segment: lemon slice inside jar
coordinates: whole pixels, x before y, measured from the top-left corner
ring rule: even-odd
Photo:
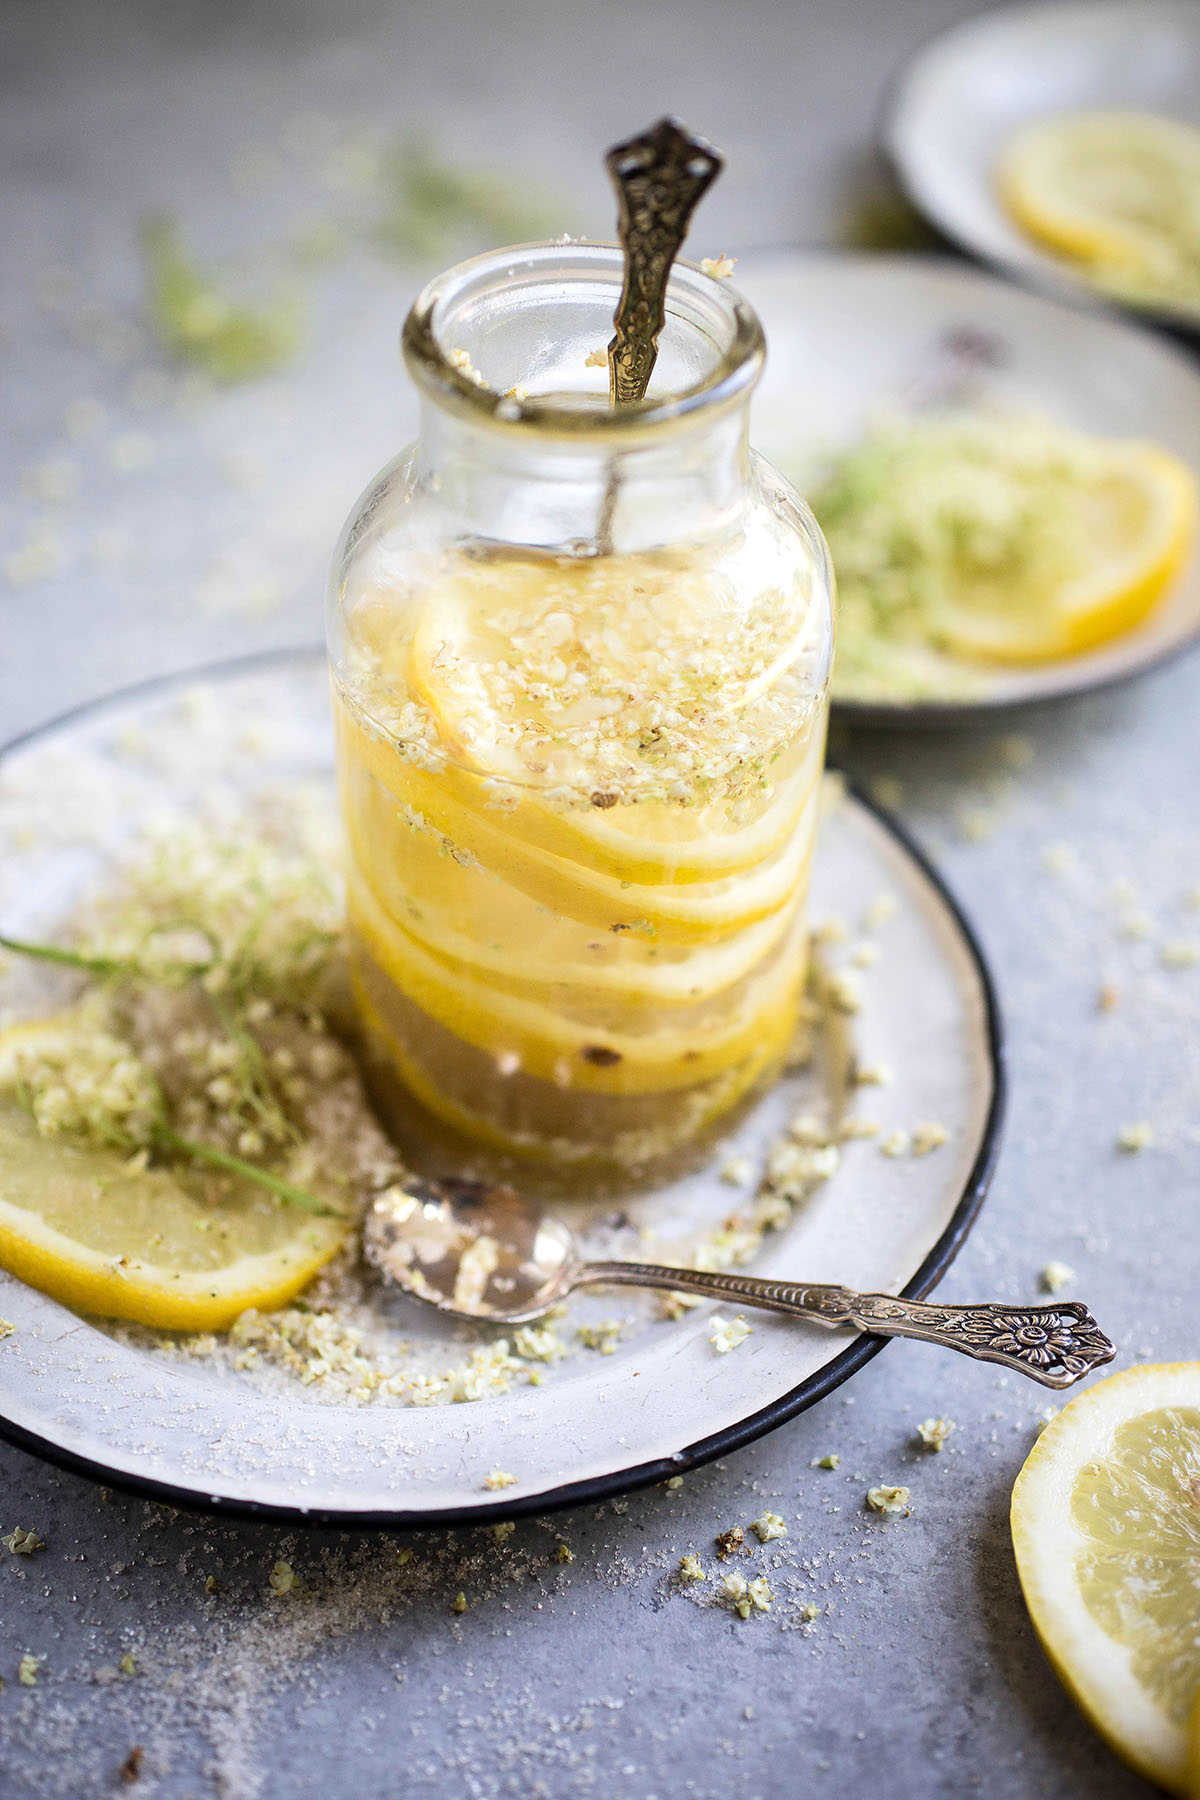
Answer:
[[[788,840],[810,795],[816,771],[813,757],[790,748],[796,735],[813,648],[804,642],[803,609],[796,594],[762,592],[751,616],[713,614],[711,569],[701,575],[650,557],[530,563],[516,581],[513,564],[477,565],[427,600],[412,637],[403,679],[428,712],[452,765],[439,772],[443,790],[469,807],[503,804],[506,833],[634,883],[703,881],[752,868]],[[506,790],[489,795],[463,769]]]
[[[741,874],[696,883],[652,883],[610,873],[550,851],[511,830],[511,814],[466,806],[444,771],[428,772],[409,761],[343,699],[336,709],[343,775],[343,813],[357,860],[395,913],[412,897],[430,914],[489,920],[506,903],[499,884],[522,895],[550,915],[569,918],[609,934],[646,933],[662,944],[718,943],[787,906],[806,878],[812,834],[796,829],[775,854]],[[817,806],[819,772],[807,805]],[[811,752],[819,770],[821,744]],[[362,769],[363,780],[346,772]]]
[[[799,987],[807,962],[807,944],[797,926],[779,955],[765,959],[760,973],[747,984],[739,1002],[707,1021],[703,1030],[658,1015],[653,1001],[645,1009],[646,1030],[629,1029],[641,1022],[626,996],[617,1013],[622,1024],[606,1027],[574,1016],[568,1000],[581,1004],[578,994],[557,1005],[513,991],[458,964],[444,961],[382,912],[364,882],[351,881],[348,915],[367,953],[406,998],[461,1039],[496,1057],[510,1058],[525,1074],[574,1089],[614,1094],[641,1094],[680,1088],[707,1080],[744,1056],[761,1039],[773,1039],[793,1028]]]
[[[1005,147],[997,165],[996,178],[1001,199],[1017,223],[1033,237],[1081,266],[1081,272],[1124,299],[1177,305],[1200,315],[1200,130],[1162,115],[1117,110],[1068,113],[1035,121],[1018,132]]]
[[[1093,1385],[1070,1403],[1044,1430],[1016,1481],[1012,1503],[1012,1531],[1020,1580],[1035,1627],[1052,1664],[1093,1725],[1132,1766],[1176,1796],[1196,1794],[1189,1780],[1190,1724],[1200,1680],[1200,1362],[1138,1366]]]
[[[76,1146],[62,1138],[46,1138],[13,1096],[24,1056],[69,1048],[73,1040],[50,1020],[12,1026],[0,1034],[0,1266],[74,1310],[174,1330],[222,1330],[249,1307],[265,1310],[283,1305],[306,1285],[343,1242],[347,1224],[338,1218],[311,1215],[283,1202],[247,1181],[137,1165],[119,1151]]]

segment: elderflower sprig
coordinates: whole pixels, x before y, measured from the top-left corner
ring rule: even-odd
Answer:
[[[170,1122],[167,1100],[159,1081],[128,1043],[95,1021],[85,1000],[76,1011],[74,1031],[65,1025],[51,1037],[36,1038],[16,1051],[13,1092],[44,1138],[68,1136],[92,1147],[170,1155],[209,1165],[252,1182],[282,1200],[318,1216],[336,1216],[336,1210],[284,1178],[219,1147],[177,1132]],[[43,960],[96,972],[95,963],[104,960],[106,977],[114,973],[109,959],[94,959],[53,947],[3,938],[3,947]]]

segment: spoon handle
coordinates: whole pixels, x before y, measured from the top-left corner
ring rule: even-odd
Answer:
[[[1030,1306],[996,1304],[954,1305],[857,1292],[841,1286],[788,1283],[730,1273],[704,1272],[670,1266],[616,1262],[588,1263],[575,1273],[573,1284],[638,1285],[728,1299],[834,1327],[846,1325],[877,1335],[908,1337],[934,1343],[1017,1371],[1051,1388],[1066,1388],[1097,1367],[1112,1360],[1117,1351],[1082,1304],[1074,1301]]]

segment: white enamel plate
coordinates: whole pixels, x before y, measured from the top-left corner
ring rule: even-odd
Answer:
[[[753,1334],[733,1352],[718,1354],[709,1339],[712,1305],[672,1322],[628,1294],[581,1297],[583,1305],[627,1320],[614,1354],[582,1350],[545,1371],[542,1386],[517,1385],[499,1397],[446,1406],[332,1403],[298,1384],[267,1386],[210,1362],[135,1346],[0,1272],[0,1316],[15,1327],[0,1343],[0,1431],[19,1444],[87,1473],[173,1499],[297,1518],[395,1525],[489,1519],[583,1500],[663,1478],[747,1442],[826,1394],[880,1347],[879,1341],[752,1314]],[[994,1158],[1002,1096],[998,1025],[988,977],[968,929],[936,877],[880,816],[849,795],[828,811],[815,872],[814,919],[841,914],[851,934],[838,954],[849,954],[871,902],[886,891],[895,907],[874,929],[880,960],[862,971],[864,1006],[850,1023],[858,1056],[896,1071],[891,1085],[862,1090],[855,1110],[873,1112],[886,1130],[940,1121],[948,1141],[926,1157],[886,1158],[875,1140],[847,1143],[841,1168],[784,1230],[769,1238],[754,1268],[768,1276],[844,1281],[860,1289],[926,1294],[947,1267],[977,1212]],[[44,936],[145,820],[228,810],[241,796],[304,793],[333,809],[324,659],[309,653],[236,665],[188,681],[152,685],[73,716],[12,748],[0,764],[0,930]],[[739,1196],[711,1170],[630,1204],[628,1229],[694,1229],[734,1211]],[[398,1295],[389,1301],[398,1330],[423,1353],[459,1359],[487,1337]],[[734,1148],[756,1164],[816,1074],[789,1077],[739,1130]],[[576,1221],[586,1241],[614,1225],[585,1212]],[[497,1467],[517,1478],[501,1495],[484,1484]]]
[[[1200,126],[1200,10],[1193,0],[1111,0],[1107,3],[1058,6],[1006,7],[954,26],[925,45],[908,64],[894,87],[883,130],[885,147],[911,200],[944,234],[970,252],[1048,291],[1104,305],[1096,289],[1024,233],[1005,211],[995,193],[993,170],[1004,143],[1027,121],[1069,111],[1116,109],[1152,112]],[[1179,320],[1196,330],[1197,316]]]
[[[972,401],[1037,412],[1069,426],[1113,438],[1152,439],[1171,449],[1200,475],[1200,368],[1162,338],[1106,314],[1082,312],[957,263],[924,257],[807,254],[793,251],[748,258],[737,272],[738,285],[762,317],[768,345],[768,363],[752,414],[752,442],[805,492],[829,454],[857,441],[880,412],[923,404],[945,377],[950,347],[967,337],[985,345],[991,360],[974,368],[964,395]],[[984,672],[970,694],[891,703],[838,701],[840,710],[887,723],[941,724],[1031,702],[1064,698],[1125,679],[1165,661],[1200,638],[1200,556],[1194,550],[1189,564],[1141,624],[1094,650],[1049,664]]]

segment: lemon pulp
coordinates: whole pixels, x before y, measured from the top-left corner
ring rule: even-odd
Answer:
[[[706,568],[672,552],[612,558],[452,556],[403,599],[376,580],[348,610],[349,644],[334,687],[339,776],[350,855],[348,902],[355,987],[375,1074],[453,1131],[498,1151],[581,1167],[657,1163],[752,1093],[785,1059],[807,968],[802,917],[824,747],[826,630],[812,572],[761,532],[754,592],[738,587],[716,551]]]

